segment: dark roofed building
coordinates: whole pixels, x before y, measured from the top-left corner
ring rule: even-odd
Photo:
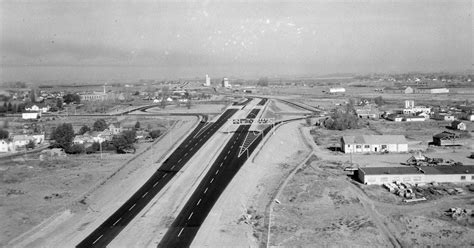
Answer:
[[[439,146],[449,146],[456,145],[456,146],[464,144],[459,140],[460,136],[455,133],[444,131],[444,132],[437,134],[433,136],[433,144]]]

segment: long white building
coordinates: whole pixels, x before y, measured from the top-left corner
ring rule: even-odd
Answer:
[[[343,136],[341,139],[341,150],[345,153],[373,153],[394,152],[398,153],[403,152],[408,152],[408,144],[404,135],[361,135],[357,136]]]

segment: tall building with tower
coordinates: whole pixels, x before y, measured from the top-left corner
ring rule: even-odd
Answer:
[[[209,75],[206,74],[205,86],[211,86],[211,80],[209,76]]]
[[[222,83],[222,87],[229,88],[231,88],[231,84],[230,86],[228,78],[223,78]]]

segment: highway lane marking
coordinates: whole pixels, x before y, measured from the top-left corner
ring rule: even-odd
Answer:
[[[161,177],[163,178],[166,177],[167,174],[165,174]]]
[[[222,163],[218,166],[221,167],[222,167],[223,163]]]
[[[118,220],[113,223],[113,227],[114,226],[122,219],[120,217]]]
[[[233,146],[233,144],[231,147],[232,150]]]
[[[142,196],[141,198],[144,198],[148,193],[149,192],[145,192]]]
[[[176,166],[174,165],[170,168],[172,169]]]
[[[207,186],[204,192],[205,194],[208,190],[208,187]]]
[[[227,156],[225,156],[224,159],[225,161],[227,158]]]
[[[193,213],[192,211],[188,218],[189,221],[191,217],[192,217]]]
[[[155,187],[159,182],[158,181],[152,186]]]
[[[185,153],[184,156],[185,156],[189,153]]]
[[[183,227],[178,234],[177,238],[178,237],[179,237],[183,231],[184,229],[184,227]]]
[[[232,151],[230,150],[226,153],[228,154]]]
[[[136,205],[137,204],[133,204],[132,207],[131,207],[127,210],[129,211],[135,207]]]
[[[192,147],[191,146],[190,151],[192,151],[194,147]]]
[[[196,205],[197,206],[200,204],[201,200],[200,198]]]
[[[92,244],[94,244],[100,240],[103,236],[103,234],[97,238]]]
[[[214,179],[213,177],[210,182],[211,184],[214,180]]]
[[[179,158],[178,163],[183,160],[181,158],[180,160]]]
[[[219,172],[219,171],[218,169],[215,174],[216,176]]]

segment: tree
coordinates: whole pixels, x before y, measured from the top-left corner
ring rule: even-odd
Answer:
[[[80,135],[82,135],[91,130],[87,125],[85,125],[81,127],[78,133]]]
[[[8,102],[7,109],[8,112],[12,112],[13,108],[13,106],[11,102]]]
[[[59,97],[56,101],[56,106],[60,111],[63,107],[63,100],[60,98]]]
[[[136,128],[134,129],[139,129],[140,127],[140,122],[138,121],[136,122],[134,127]]]
[[[67,149],[66,150],[67,153],[72,154],[80,154],[85,153],[86,150],[84,145],[82,144],[74,144]]]
[[[26,149],[34,149],[36,146],[36,144],[34,140],[30,140],[26,146],[25,145]]]
[[[191,100],[189,98],[186,103],[187,110],[188,108],[189,110],[192,106]]]
[[[74,138],[74,131],[72,125],[68,123],[63,123],[54,129],[51,135],[51,139],[56,141],[55,142],[55,146],[62,148],[66,151],[71,147],[72,142]]]
[[[377,104],[379,106],[383,105],[384,103],[385,105],[385,102],[381,96],[379,96],[374,99],[375,104]]]
[[[103,119],[99,119],[95,121],[93,125],[93,130],[96,131],[105,131],[103,130],[107,129],[107,124],[105,120]]]
[[[268,78],[266,77],[262,77],[264,78],[260,78],[257,83],[258,86],[267,87],[269,83],[268,82]]]
[[[63,96],[63,98],[64,102],[68,104],[72,103],[73,102],[77,104],[80,103],[80,96],[76,94],[72,94],[70,93]]]
[[[154,130],[149,133],[149,134],[153,140],[154,139],[155,139],[159,137],[160,135],[161,137],[161,130],[157,130],[159,129],[155,130]]]
[[[0,130],[0,139],[7,139],[9,136],[9,132],[7,130],[1,129]]]
[[[18,112],[17,111],[18,108],[16,104],[13,104],[12,108],[12,112],[13,114]]]
[[[331,118],[327,119],[324,124],[326,128],[334,130],[354,129],[359,127],[358,123],[359,119],[357,116],[354,108],[350,101],[343,109],[334,109],[331,114]]]
[[[122,136],[124,136],[128,144],[132,144],[135,143],[136,139],[136,132],[135,130],[131,130],[129,131],[124,131],[122,132]]]

